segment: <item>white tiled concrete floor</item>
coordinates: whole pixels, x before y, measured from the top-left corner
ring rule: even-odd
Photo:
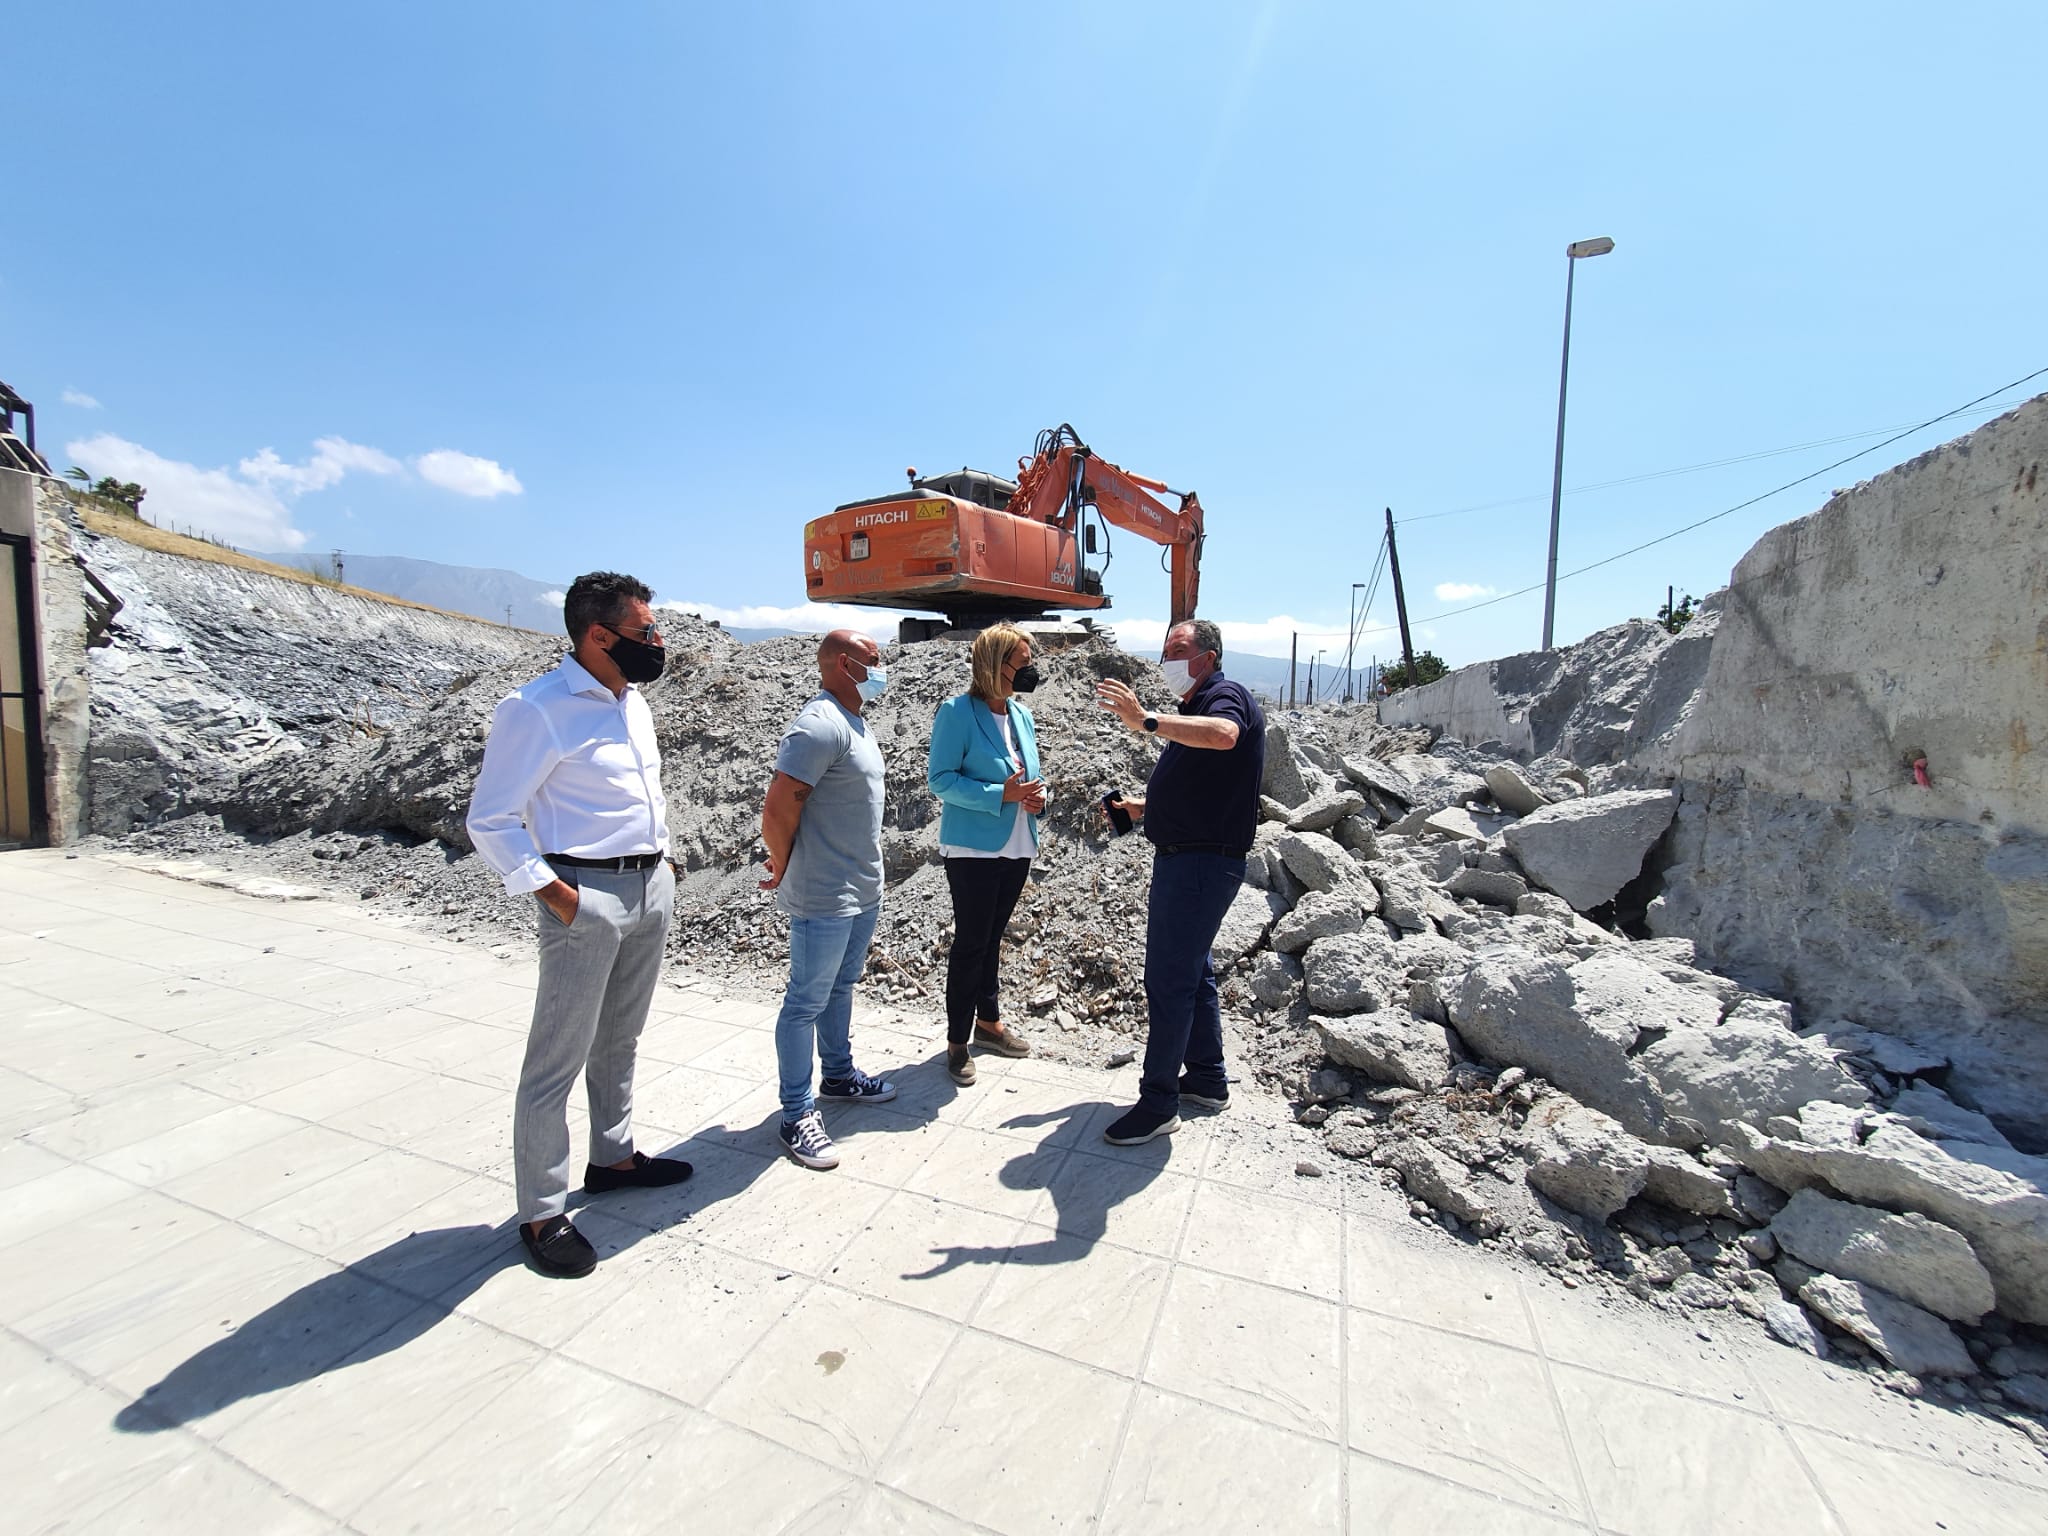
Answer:
[[[509,1218],[509,1091],[522,1049],[532,967],[326,903],[262,901],[97,859],[0,854],[0,1480],[8,1530],[805,1532],[1064,1531],[1629,1533],[1633,1535],[2048,1531],[2048,1464],[2003,1427],[1887,1395],[1727,1324],[1710,1340],[1410,1231],[1398,1199],[1354,1176],[1299,1179],[1254,1097],[1141,1150],[1106,1148],[1099,1126],[1132,1077],[982,1057],[980,1085],[957,1091],[942,1073],[935,1029],[863,1017],[858,1054],[904,1087],[893,1106],[827,1110],[847,1158],[837,1174],[809,1174],[774,1156],[770,1004],[665,984],[642,1049],[639,1140],[697,1163],[689,1185],[596,1199],[578,1218],[606,1259],[586,1282],[547,1281],[522,1267]]]

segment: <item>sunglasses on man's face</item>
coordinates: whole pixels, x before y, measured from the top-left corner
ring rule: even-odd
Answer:
[[[621,638],[634,640],[644,644],[657,643],[662,637],[659,627],[655,625],[637,626],[619,626],[604,624],[603,626]]]

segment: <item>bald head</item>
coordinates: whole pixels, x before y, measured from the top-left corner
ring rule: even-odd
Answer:
[[[838,658],[846,657],[863,666],[872,665],[879,657],[879,646],[871,637],[851,629],[839,629],[826,634],[821,641],[816,655],[822,675],[835,669]]]

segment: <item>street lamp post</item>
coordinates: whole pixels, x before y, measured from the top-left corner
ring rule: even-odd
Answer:
[[[1353,701],[1356,629],[1357,625],[1355,610],[1358,591],[1366,584],[1354,581],[1351,585],[1350,598],[1351,607],[1347,625],[1347,654],[1346,679],[1343,700],[1348,703]]]
[[[1571,243],[1567,248],[1568,274],[1560,381],[1542,641],[1542,649],[1552,649],[1554,635],[1554,617],[1560,513],[1573,282],[1577,260],[1603,255],[1614,249],[1612,238],[1598,237]]]

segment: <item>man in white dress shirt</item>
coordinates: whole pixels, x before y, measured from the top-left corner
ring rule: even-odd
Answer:
[[[646,586],[628,575],[600,571],[579,577],[567,591],[563,617],[573,648],[557,668],[508,695],[496,708],[466,824],[477,851],[514,894],[534,893],[539,934],[539,978],[533,1019],[517,1092],[514,1128],[515,1180],[521,1240],[538,1270],[565,1278],[589,1274],[597,1253],[566,1215],[571,1153],[565,1108],[577,1075],[585,1076],[590,1106],[590,1155],[583,1186],[591,1192],[677,1183],[690,1176],[690,1164],[635,1152],[631,1131],[632,1086],[638,1041],[662,964],[674,889],[657,747],[650,710],[636,687],[660,676],[666,657]]]

